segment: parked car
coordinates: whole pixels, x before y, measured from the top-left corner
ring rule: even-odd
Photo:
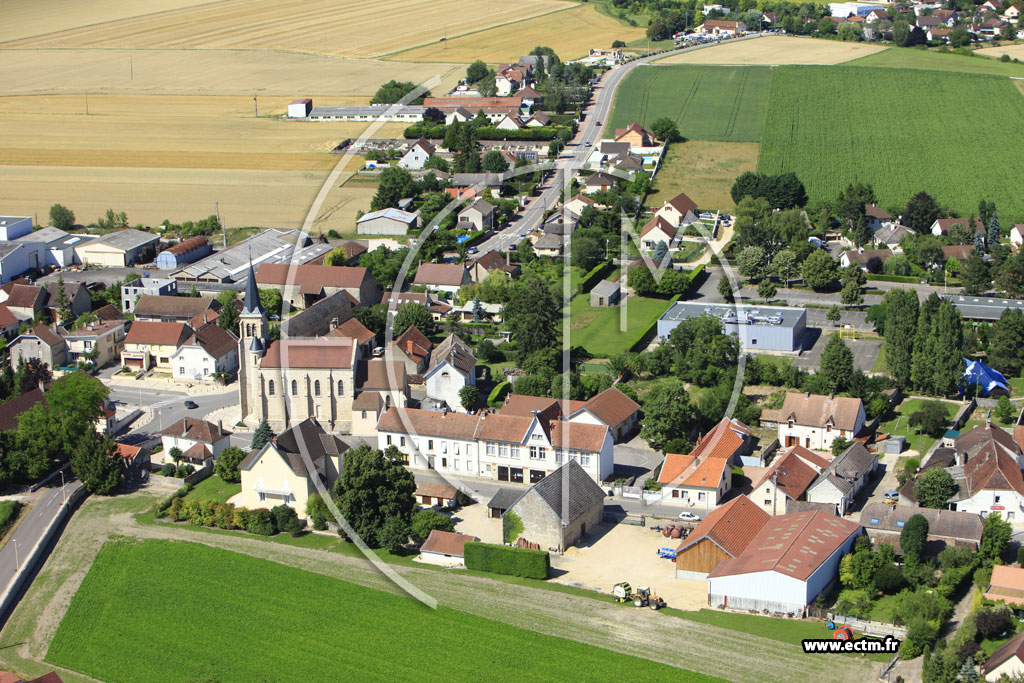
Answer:
[[[188,399],[184,401],[184,406],[188,409],[196,409],[199,407],[198,404],[190,399]]]
[[[678,516],[679,519],[691,521],[700,521],[700,517],[693,513],[686,511],[682,511]]]

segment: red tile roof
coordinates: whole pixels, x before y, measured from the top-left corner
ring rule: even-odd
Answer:
[[[480,541],[477,537],[459,533],[436,530],[431,531],[427,539],[420,548],[421,552],[428,552],[459,557],[463,556],[465,543]]]
[[[649,221],[645,224],[641,232],[641,237],[645,237],[654,230],[659,229],[667,235],[674,236],[676,232],[676,229],[668,220],[661,216],[656,215]]]
[[[478,416],[452,412],[444,413],[420,409],[407,408],[402,410],[392,407],[384,412],[379,419],[377,427],[379,432],[395,432],[405,434],[443,437],[467,441],[473,440],[478,420]]]
[[[406,329],[400,337],[393,342],[393,346],[398,348],[413,360],[418,363],[426,359],[433,347],[432,342],[413,325]]]
[[[795,500],[799,499],[820,473],[802,460],[796,453],[791,450],[775,461],[753,488],[756,489],[763,485],[766,481],[771,480],[775,482],[779,491],[789,498]]]
[[[690,454],[667,454],[658,481],[664,483],[680,485],[706,485],[699,483],[688,483],[701,481],[712,471],[705,468],[701,473],[701,477],[694,478],[694,474],[709,460],[729,461],[745,444],[745,436],[751,433],[750,428],[737,420],[732,421],[724,417],[720,422],[699,440]],[[708,485],[717,486],[717,481]]]
[[[178,347],[191,336],[192,330],[186,323],[177,322],[134,321],[125,339],[126,344],[172,345]]]
[[[44,292],[43,288],[32,285],[24,284],[17,284],[12,287],[8,299],[4,302],[7,307],[22,308],[31,308],[40,303]]]
[[[161,431],[160,435],[182,438],[199,442],[213,444],[221,439],[231,435],[230,432],[215,424],[196,418],[183,418]]]
[[[666,202],[670,206],[671,206],[683,215],[690,211],[697,211],[698,207],[695,202],[684,193],[682,192]]]
[[[443,264],[427,263],[419,266],[413,284],[452,286],[460,286],[468,279],[467,272],[464,266],[459,264]]]
[[[640,406],[629,397],[613,386],[590,399],[582,408],[596,417],[607,426],[614,427],[627,420],[639,410]]]
[[[359,267],[313,265],[298,265],[271,263],[263,263],[256,274],[257,283],[266,286],[298,285],[301,293],[314,295],[319,293],[326,287],[345,289],[358,289],[369,276],[367,269]]]
[[[733,558],[739,556],[771,516],[755,504],[744,494],[710,512],[680,545],[678,550],[682,551],[707,537]]]
[[[261,362],[261,367],[270,368],[282,367],[299,368],[352,368],[356,346],[351,338],[320,337],[315,339],[275,340],[271,343]]]
[[[20,323],[19,319],[10,311],[6,305],[0,305],[0,327],[5,328],[14,326]]]
[[[419,496],[428,496],[432,498],[454,499],[458,493],[458,489],[454,486],[447,484],[428,482],[418,482],[414,495]]]
[[[363,344],[374,338],[374,333],[366,328],[357,318],[351,317],[340,324],[326,335],[328,337],[345,337],[355,339],[358,344]]]
[[[766,411],[763,418],[780,422],[793,420],[796,425],[823,427],[830,422],[836,429],[854,430],[862,405],[862,400],[858,398],[839,397],[789,392],[786,396],[782,409],[778,411]]]

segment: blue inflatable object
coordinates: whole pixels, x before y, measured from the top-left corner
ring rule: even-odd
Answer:
[[[979,361],[972,361],[965,359],[966,369],[962,377],[963,384],[960,388],[961,395],[965,393],[970,386],[976,385],[979,389],[981,395],[986,396],[994,390],[999,389],[1009,392],[1009,383],[1001,373]]]

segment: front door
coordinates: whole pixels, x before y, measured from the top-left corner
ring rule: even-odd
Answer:
[[[510,468],[510,481],[516,483],[523,483],[523,468]]]
[[[498,481],[509,481],[509,468],[506,466],[502,466],[498,465]]]

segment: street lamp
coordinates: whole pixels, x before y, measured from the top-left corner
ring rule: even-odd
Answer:
[[[67,499],[66,495],[65,482],[64,471],[62,468],[60,471],[62,484],[61,486],[63,501],[66,505]]]

